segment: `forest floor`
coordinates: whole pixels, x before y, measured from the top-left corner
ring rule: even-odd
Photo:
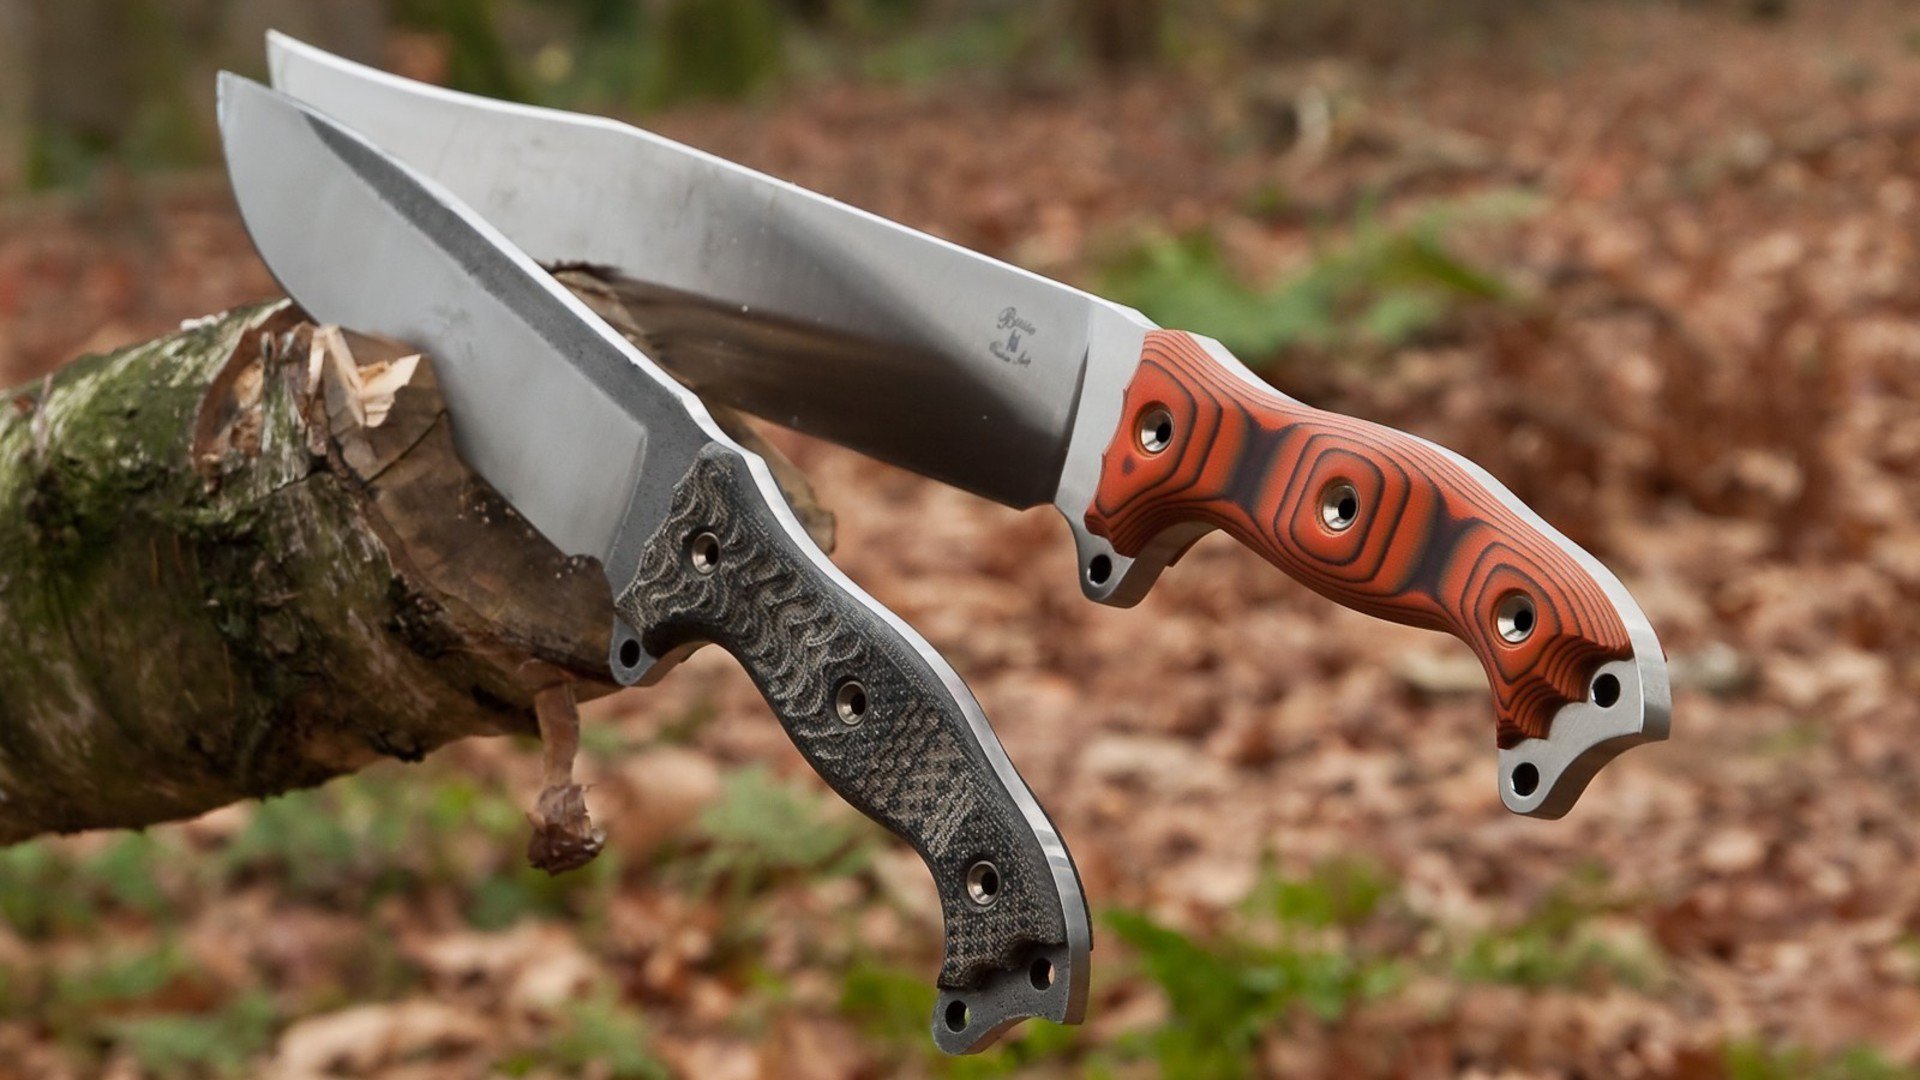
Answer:
[[[1074,851],[1097,915],[1096,983],[1084,1029],[1031,1027],[978,1060],[937,1060],[926,1036],[939,914],[918,859],[837,803],[809,773],[736,665],[710,650],[655,688],[593,707],[584,770],[611,848],[596,865],[552,881],[523,866],[524,819],[541,767],[527,744],[488,742],[144,834],[90,835],[0,851],[0,1079],[209,1075],[849,1077],[923,1075],[1900,1077],[1920,1072],[1920,390],[1920,17],[1887,3],[1762,23],[1654,7],[1591,8],[1481,47],[1443,42],[1393,70],[1324,62],[1056,85],[815,86],[763,106],[675,110],[650,122],[666,133],[1045,272],[1117,292],[1159,318],[1223,338],[1295,397],[1411,430],[1471,455],[1620,573],[1663,635],[1676,677],[1672,740],[1617,760],[1562,822],[1514,819],[1498,803],[1488,694],[1463,645],[1338,610],[1221,536],[1200,543],[1136,610],[1107,610],[1080,599],[1068,533],[1050,511],[1014,512],[798,436],[778,435],[840,517],[839,564],[941,648],[970,683]],[[0,209],[0,374],[6,382],[273,291],[213,177]]]

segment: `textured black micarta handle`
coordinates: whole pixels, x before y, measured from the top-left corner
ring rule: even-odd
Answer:
[[[946,948],[938,985],[947,990],[967,990],[1067,943],[1062,897],[1036,833],[982,751],[964,707],[912,645],[876,610],[823,571],[774,516],[742,456],[723,445],[707,447],[675,489],[669,517],[646,545],[634,580],[616,598],[615,607],[656,658],[697,642],[715,643],[734,655],[750,675],[807,761],[847,802],[919,850],[935,878],[944,911]]]

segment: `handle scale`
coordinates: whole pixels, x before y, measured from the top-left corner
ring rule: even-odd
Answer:
[[[1493,683],[1500,747],[1545,736],[1560,706],[1589,697],[1589,680],[1600,663],[1632,655],[1628,630],[1601,587],[1562,547],[1518,512],[1509,493],[1489,488],[1449,452],[1423,440],[1373,423],[1309,407],[1236,374],[1192,334],[1157,329],[1147,334],[1140,365],[1126,392],[1122,422],[1105,454],[1100,483],[1085,522],[1123,555],[1137,556],[1165,534],[1190,535],[1195,526],[1225,530],[1310,588],[1347,607],[1384,619],[1451,633],[1471,646]]]
[[[915,847],[934,875],[945,918],[945,955],[939,975],[948,1049],[972,1049],[981,1028],[1036,1014],[1069,1021],[1069,984],[1084,977],[1071,966],[1066,911],[1085,912],[1080,896],[1064,897],[1034,826],[992,765],[968,711],[972,696],[950,687],[880,608],[820,565],[778,519],[742,455],[717,443],[704,449],[675,489],[669,515],[644,548],[636,574],[614,603],[650,657],[669,657],[703,643],[719,644],[743,665],[810,766],[851,805]],[[1051,982],[1045,987],[1034,972],[1044,959]],[[1006,986],[1025,988],[1010,999]]]

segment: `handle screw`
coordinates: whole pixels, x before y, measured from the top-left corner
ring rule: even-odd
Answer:
[[[1495,616],[1496,630],[1501,638],[1511,644],[1519,644],[1529,639],[1537,624],[1537,616],[1534,603],[1530,597],[1524,593],[1514,592],[1502,599],[1496,609]]]
[[[835,696],[835,711],[841,721],[850,726],[859,724],[863,719],[869,707],[869,699],[863,684],[856,679],[851,678],[842,682],[837,689]]]
[[[713,532],[703,530],[695,535],[691,540],[688,547],[688,558],[691,565],[696,572],[703,575],[711,574],[718,568],[721,556],[721,545],[719,539]]]
[[[1358,492],[1350,482],[1336,481],[1325,488],[1321,494],[1320,514],[1323,525],[1335,532],[1342,532],[1351,527],[1357,520],[1360,508]]]
[[[981,860],[972,865],[968,871],[966,879],[966,886],[969,897],[975,905],[984,908],[992,905],[997,899],[1000,892],[1002,882],[996,866],[991,861]]]
[[[1143,413],[1140,418],[1137,437],[1140,448],[1148,454],[1157,454],[1165,450],[1171,444],[1174,434],[1174,424],[1170,411],[1161,406],[1154,406]]]

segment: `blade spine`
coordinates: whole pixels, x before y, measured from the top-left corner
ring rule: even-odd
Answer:
[[[590,128],[639,140],[762,185],[832,207],[960,255],[984,261],[1031,284],[1056,289],[1094,305],[1131,310],[1106,298],[853,204],[625,121],[610,117],[488,97],[413,80],[342,57],[335,56],[275,31],[269,31],[270,74],[277,89],[289,59],[296,59],[338,72],[344,68],[355,77],[380,84],[392,92],[447,101],[466,108],[508,112],[547,123]],[[306,99],[298,91],[282,88],[291,97],[304,103]]]

